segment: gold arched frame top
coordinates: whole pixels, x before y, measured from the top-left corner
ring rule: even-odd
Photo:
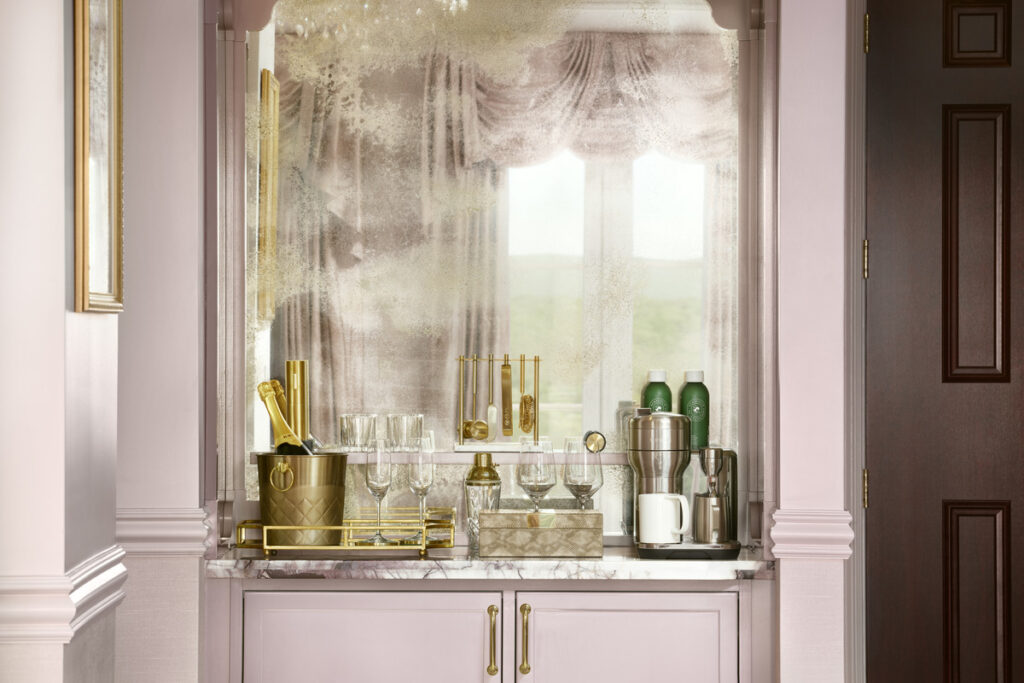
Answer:
[[[74,0],[75,182],[75,311],[120,312],[123,308],[122,123],[122,0]],[[90,13],[98,10],[104,13],[107,21],[95,28]],[[99,150],[92,146],[91,139],[94,133],[106,144]],[[106,47],[104,54],[94,54],[95,46]]]

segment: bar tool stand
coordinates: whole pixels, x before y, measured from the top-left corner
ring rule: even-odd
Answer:
[[[478,441],[494,442],[498,432],[488,422],[477,418],[478,375],[477,371],[480,355],[469,356],[461,355],[457,357],[458,363],[458,410],[456,428],[456,440],[459,445],[464,445],[467,439]],[[520,413],[519,428],[524,435],[531,434],[535,443],[539,440],[540,431],[539,372],[541,358],[533,355],[533,379],[532,394],[526,393],[527,356],[520,353]],[[510,354],[504,354],[504,362],[501,367],[501,389],[502,393],[501,430],[503,436],[512,436],[514,431],[511,416],[511,367],[508,361]],[[472,414],[466,418],[466,361],[471,361],[471,379],[472,383],[471,398]],[[493,392],[493,354],[488,354],[488,410],[492,408]]]

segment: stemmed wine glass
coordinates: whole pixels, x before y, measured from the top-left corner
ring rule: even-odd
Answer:
[[[368,545],[383,545],[389,543],[388,539],[382,535],[380,528],[381,522],[381,504],[389,489],[392,477],[391,456],[386,441],[382,439],[377,439],[371,452],[367,454],[367,459],[365,471],[366,486],[375,499],[377,508],[377,528],[374,535],[361,543]]]
[[[566,437],[564,445],[565,462],[563,476],[563,480],[566,487],[576,498],[580,505],[580,509],[586,509],[586,505],[603,484],[603,476],[599,452],[592,452],[584,448],[582,437]]]
[[[520,444],[520,461],[516,469],[517,482],[527,494],[533,503],[535,512],[539,511],[540,502],[556,482],[556,474],[550,440],[542,440],[536,443],[524,437]]]
[[[426,513],[426,496],[433,483],[434,475],[434,455],[433,432],[428,430],[425,436],[416,440],[416,444],[409,460],[409,488],[418,497],[419,509],[419,520],[421,527],[425,523]],[[415,534],[403,540],[408,543],[419,544],[423,542],[425,529],[421,528]],[[431,540],[428,535],[426,540]]]

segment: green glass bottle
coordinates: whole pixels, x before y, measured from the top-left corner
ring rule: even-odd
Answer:
[[[690,450],[708,447],[709,409],[709,391],[703,383],[703,372],[699,370],[685,372],[685,382],[680,390],[679,399],[679,413],[687,416],[690,421]]]
[[[648,373],[648,383],[643,390],[641,405],[650,409],[652,413],[659,412],[671,412],[672,404],[672,392],[666,382],[667,373],[663,370],[650,370]]]

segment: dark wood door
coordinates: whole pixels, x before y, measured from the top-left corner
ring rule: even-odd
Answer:
[[[927,0],[870,0],[870,52],[867,56],[867,235],[870,241],[870,273],[867,285],[866,457],[870,475],[870,504],[866,512],[867,666],[868,682],[1024,681],[1024,316],[1024,3]]]

